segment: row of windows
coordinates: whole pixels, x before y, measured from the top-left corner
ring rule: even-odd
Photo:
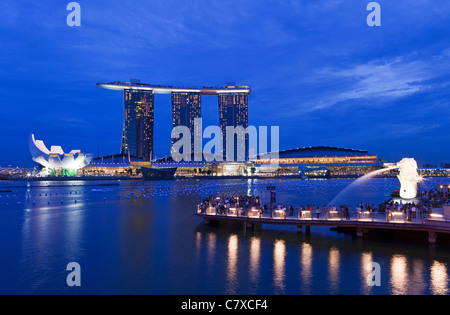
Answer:
[[[285,159],[287,158],[273,159],[262,159],[257,161],[257,163],[264,164],[278,163],[279,164],[316,164],[327,163],[331,164],[348,163],[377,163],[378,161],[377,156],[356,156],[352,157],[325,157],[311,158],[313,157],[305,158],[291,158]]]

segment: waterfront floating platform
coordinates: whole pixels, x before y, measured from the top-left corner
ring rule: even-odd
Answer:
[[[438,234],[450,234],[450,221],[445,220],[441,215],[423,219],[415,219],[410,222],[401,213],[370,215],[364,212],[359,213],[355,213],[348,219],[338,214],[329,215],[321,214],[318,219],[315,214],[306,216],[300,212],[296,215],[291,216],[285,215],[281,215],[274,217],[268,214],[256,213],[252,215],[251,211],[245,215],[240,215],[236,212],[232,214],[228,214],[208,213],[197,210],[194,215],[203,219],[206,224],[217,222],[231,222],[242,223],[247,228],[253,229],[257,225],[267,224],[276,225],[286,225],[297,226],[297,233],[303,233],[303,227],[305,227],[305,232],[310,233],[311,226],[327,226],[335,228],[351,228],[355,230],[357,237],[363,237],[371,230],[377,229],[382,230],[390,230],[420,232],[424,232],[428,234],[428,242],[432,244],[436,243]]]

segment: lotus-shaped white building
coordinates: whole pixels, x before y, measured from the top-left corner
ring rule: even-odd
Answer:
[[[48,169],[54,170],[61,169],[65,175],[73,176],[76,174],[76,170],[80,169],[89,165],[93,158],[93,154],[85,154],[78,150],[73,150],[66,154],[60,146],[52,146],[49,151],[42,140],[35,140],[34,134],[31,134],[29,140],[29,148],[33,161],[37,162]]]

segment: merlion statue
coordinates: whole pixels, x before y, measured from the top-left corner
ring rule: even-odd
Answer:
[[[417,170],[418,169],[417,162],[412,158],[405,158],[400,161],[397,165],[399,169],[399,173],[398,178],[401,184],[400,193],[400,197],[406,199],[412,199],[416,198],[418,189],[418,182],[420,181],[420,177]]]

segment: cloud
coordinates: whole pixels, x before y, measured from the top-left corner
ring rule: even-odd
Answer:
[[[422,68],[418,62],[404,64],[400,63],[380,64],[375,63],[363,65],[359,65],[354,68],[328,73],[329,77],[337,80],[342,79],[350,79],[354,81],[351,88],[334,96],[332,100],[324,102],[315,108],[328,107],[337,103],[350,100],[384,98],[396,98],[401,97],[421,91],[424,87],[421,83],[429,78],[428,74],[424,73]]]
[[[328,68],[317,70],[308,84],[319,84],[330,88],[324,89],[321,94],[317,95],[303,105],[300,109],[306,112],[329,109],[335,106],[348,106],[366,104],[373,106],[383,106],[387,102],[446,85],[448,78],[441,81],[435,80],[448,73],[450,57],[447,50],[441,54],[427,59],[419,59],[411,60],[407,57],[400,57],[388,62],[381,60],[377,60],[342,69]]]

